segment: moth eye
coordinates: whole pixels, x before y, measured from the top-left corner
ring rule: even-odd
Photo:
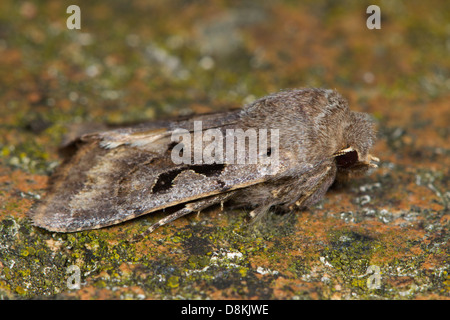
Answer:
[[[270,157],[272,154],[272,148],[268,148],[266,152],[267,157]]]
[[[358,162],[358,155],[357,151],[353,151],[355,150],[348,152],[339,156],[335,157],[336,163],[338,167],[346,169],[351,167]]]

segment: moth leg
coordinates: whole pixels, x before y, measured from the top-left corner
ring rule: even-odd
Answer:
[[[146,231],[139,235],[133,238],[132,242],[138,241],[142,239],[147,235],[153,232],[157,228],[171,222],[192,212],[198,212],[220,202],[224,202],[231,198],[234,192],[230,192],[228,193],[222,194],[205,199],[190,203],[186,204],[185,207],[163,218],[149,227]]]

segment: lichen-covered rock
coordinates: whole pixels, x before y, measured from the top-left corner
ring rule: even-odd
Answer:
[[[184,11],[174,2],[81,2],[81,30],[66,28],[66,3],[55,1],[42,4],[29,1],[3,1],[0,5],[0,51],[2,59],[0,75],[0,299],[40,298],[127,299],[450,299],[450,189],[449,90],[450,62],[445,44],[450,6],[446,2],[386,3],[381,4],[381,30],[366,29],[366,9],[357,2],[343,6],[326,1],[297,4],[282,1],[256,6],[210,0],[206,3],[184,2]],[[59,163],[57,147],[69,125],[91,122],[116,124],[235,107],[277,90],[305,86],[335,88],[349,100],[352,109],[371,113],[377,121],[379,139],[373,153],[381,159],[380,167],[369,175],[332,188],[321,203],[309,210],[285,216],[271,214],[263,225],[248,227],[244,221],[248,212],[214,209],[180,219],[133,244],[127,241],[163,216],[162,212],[108,228],[69,234],[51,233],[32,226],[26,214],[36,200],[44,197],[49,175]]]

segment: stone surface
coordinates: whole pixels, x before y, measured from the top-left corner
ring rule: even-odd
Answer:
[[[59,1],[1,1],[0,9],[0,298],[161,299],[450,299],[449,169],[450,165],[450,58],[450,5],[443,1],[381,2],[381,30],[369,30],[366,26],[366,5],[358,1],[349,1],[344,5],[331,1],[307,1],[300,5],[290,1],[273,1],[262,4],[231,1],[132,1],[78,2],[81,9],[81,30],[67,30],[66,3]],[[142,232],[162,215],[148,216],[106,229],[69,234],[50,233],[32,226],[25,215],[35,200],[44,197],[49,175],[59,163],[57,148],[69,126],[87,122],[111,123],[116,124],[237,107],[269,93],[292,87],[318,87],[335,88],[349,100],[352,109],[371,113],[377,121],[379,139],[373,153],[381,159],[380,167],[369,175],[331,189],[324,200],[312,209],[287,216],[271,215],[266,224],[253,230],[244,224],[247,212],[215,209],[186,217],[159,229],[138,243],[126,242],[132,235]],[[69,289],[78,272],[81,282],[79,289]]]

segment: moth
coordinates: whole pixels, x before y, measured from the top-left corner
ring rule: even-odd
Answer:
[[[69,144],[74,150],[52,176],[47,196],[31,212],[34,225],[54,232],[73,232],[111,226],[147,214],[159,211],[167,212],[166,216],[151,226],[148,232],[192,212],[197,212],[216,204],[250,208],[250,217],[256,221],[273,209],[284,211],[307,208],[321,199],[335,179],[347,179],[376,165],[379,159],[369,154],[375,140],[374,123],[368,114],[351,111],[346,100],[336,91],[326,89],[307,88],[281,91],[261,98],[241,109],[219,113],[199,115],[182,119],[158,121],[81,135]]]

